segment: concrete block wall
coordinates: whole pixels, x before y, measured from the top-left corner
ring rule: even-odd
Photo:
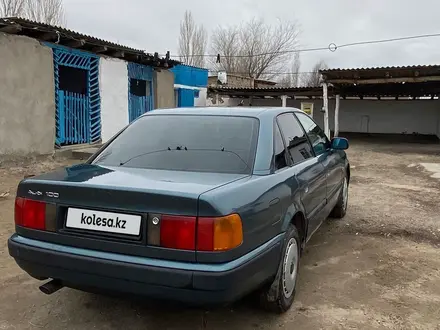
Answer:
[[[153,82],[155,109],[171,108],[175,107],[174,80],[174,76],[173,72],[166,70],[155,70],[154,75]]]
[[[11,35],[0,33],[0,154],[26,155],[31,154],[47,154],[53,152],[55,137],[55,95],[54,80],[53,57],[51,49],[40,44],[37,40],[22,36]]]
[[[340,110],[340,132],[376,133],[401,134],[410,134],[437,135],[437,124],[438,114],[440,110],[440,102],[437,100],[342,100]],[[329,117],[334,118],[334,100],[331,101],[330,108]],[[330,121],[330,128],[334,129],[334,119]]]
[[[358,100],[341,100],[339,118],[339,128],[341,132],[368,133],[397,134],[410,134],[437,135],[440,139],[440,100],[386,100],[368,99]],[[299,100],[287,99],[287,106],[301,109],[301,102],[310,102],[314,103],[314,111],[313,116],[315,121],[322,127],[324,127],[324,117],[321,111],[323,104],[322,99],[310,100]],[[281,99],[254,99],[251,106],[281,106]],[[334,130],[334,117],[335,99],[329,99],[329,125],[331,130]],[[223,98],[224,103],[219,104],[219,106],[236,106],[241,100],[237,98],[231,99]],[[249,100],[244,99],[244,106],[249,106]]]

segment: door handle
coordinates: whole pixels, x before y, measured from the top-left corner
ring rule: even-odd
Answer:
[[[276,198],[272,200],[269,202],[269,207],[271,207],[279,203],[280,199],[278,198]]]

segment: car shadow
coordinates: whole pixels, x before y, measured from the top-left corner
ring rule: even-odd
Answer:
[[[301,320],[304,308],[300,302],[295,302],[290,311],[281,315],[268,312],[260,308],[257,294],[251,294],[236,302],[227,306],[203,308],[168,302],[149,300],[138,297],[119,297],[99,294],[87,293],[65,288],[57,301],[62,302],[58,309],[61,314],[69,316],[69,327],[73,324],[87,324],[90,328],[107,329],[157,329],[161,330],[173,329],[273,329],[281,327],[295,319],[295,323]],[[323,248],[313,246],[322,240],[321,236],[330,230],[333,225],[330,221],[324,225],[322,230],[309,243],[313,250]],[[313,257],[310,259],[309,251],[305,251],[302,265],[306,267],[314,263]],[[307,273],[304,277],[300,275],[298,284],[301,288],[307,281]],[[304,295],[301,289],[299,295]]]
[[[74,295],[81,295],[81,304],[87,312],[81,314],[92,315],[96,317],[86,323],[104,329],[104,324],[108,327],[119,329],[127,328],[132,329],[240,329],[248,328],[263,329],[269,328],[278,323],[279,315],[271,314],[259,308],[255,295],[250,295],[235,303],[227,306],[208,308],[193,307],[179,304],[160,301],[144,300],[140,298],[114,297],[89,293],[84,293],[76,291]],[[70,305],[77,311],[65,311],[71,315],[78,314],[78,304]],[[99,319],[95,316],[99,315]]]

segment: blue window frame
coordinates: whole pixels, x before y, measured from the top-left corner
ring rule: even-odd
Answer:
[[[49,43],[44,43],[53,49],[54,67],[55,98],[56,108],[55,116],[56,122],[56,134],[55,145],[63,145],[96,142],[101,138],[101,116],[99,82],[99,56],[92,54]],[[62,76],[71,76],[74,81],[69,81]],[[78,91],[75,84],[84,84]],[[79,79],[82,81],[75,81],[75,79]]]

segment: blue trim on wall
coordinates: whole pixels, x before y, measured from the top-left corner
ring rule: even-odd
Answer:
[[[98,58],[100,57],[96,54],[89,52],[76,49],[74,49],[64,46],[47,42],[42,43],[49,48],[61,50],[65,52],[82,56],[86,56],[91,57]]]
[[[101,137],[101,104],[99,84],[99,58],[91,58],[90,64],[89,79],[88,78],[89,87],[88,92],[89,90],[90,118],[90,130],[89,128],[91,142],[97,142]]]
[[[56,109],[55,113],[56,125],[56,145],[82,143],[97,142],[101,137],[101,118],[99,82],[99,57],[90,53],[83,52],[54,44],[44,43],[53,49],[55,93],[55,99]],[[59,66],[66,66],[86,70],[88,71],[87,80],[87,95],[73,95],[67,92],[61,91],[59,87]]]
[[[178,65],[169,70],[174,73],[174,83],[179,85],[183,85],[195,87],[207,87],[208,83],[208,70],[206,69],[189,66],[183,65]]]
[[[153,79],[153,69],[152,67],[130,62],[128,64],[128,74],[129,78],[137,79],[141,80],[152,81]]]

